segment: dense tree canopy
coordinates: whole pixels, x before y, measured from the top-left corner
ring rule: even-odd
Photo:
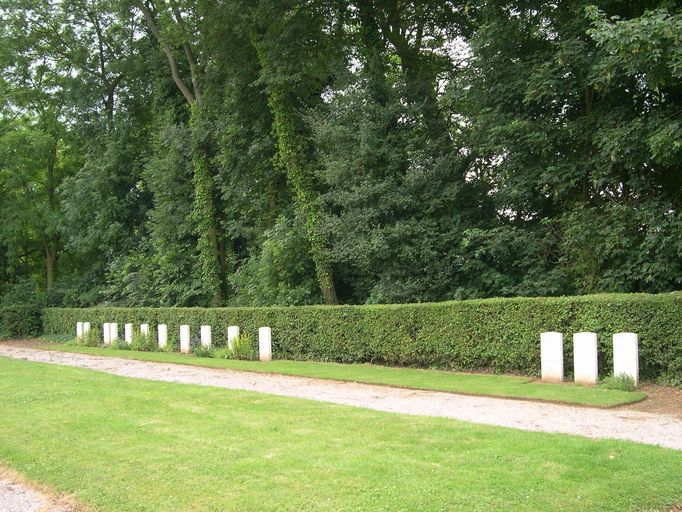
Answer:
[[[672,1],[496,1],[472,3],[389,0],[0,0],[0,302],[42,301],[53,305],[272,305],[410,302],[493,296],[581,294],[600,291],[664,292],[682,288],[682,9]]]

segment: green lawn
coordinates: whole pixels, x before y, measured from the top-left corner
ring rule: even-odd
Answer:
[[[87,370],[0,358],[0,461],[60,492],[67,492],[95,510],[106,511],[340,510],[592,511],[662,510],[682,500],[682,452],[618,441],[597,441],[571,436],[543,434],[480,426],[450,420],[394,414],[255,393],[124,378]]]
[[[568,384],[544,384],[532,381],[529,377],[462,373],[446,371],[388,367],[365,364],[345,364],[302,361],[277,360],[270,362],[230,360],[194,357],[177,353],[153,352],[143,352],[68,345],[44,345],[46,349],[143,360],[186,364],[216,368],[224,368],[358,382],[469,394],[545,400],[595,406],[608,407],[642,400],[646,395],[641,392],[627,392],[596,387],[587,387]]]

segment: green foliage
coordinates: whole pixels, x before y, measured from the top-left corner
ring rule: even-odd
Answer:
[[[259,0],[118,2],[0,0],[0,292],[2,305],[170,307],[409,303],[490,297],[575,295],[611,292],[659,293],[682,289],[682,61],[679,36],[682,20],[678,4],[665,0],[565,2],[440,2]]]
[[[3,337],[19,338],[24,337],[34,337],[40,334],[42,321],[41,318],[41,307],[33,305],[20,305],[16,306],[0,306],[0,335]]]
[[[114,348],[118,350],[132,350],[131,344],[130,344],[123,338],[119,337],[114,343]]]
[[[234,293],[230,300],[230,305],[241,306],[265,306],[269,305],[288,306],[320,303],[322,300],[319,288],[316,281],[314,265],[309,255],[309,248],[305,234],[305,228],[299,220],[293,222],[281,216],[273,228],[265,232],[260,253],[251,256],[233,275],[231,281]]]
[[[607,389],[626,391],[628,392],[635,391],[637,387],[634,380],[630,375],[624,374],[620,374],[618,375],[609,375],[603,379],[600,384],[603,387]]]
[[[101,328],[97,325],[91,325],[90,331],[86,332],[80,340],[76,339],[76,344],[84,346],[93,347],[97,347],[101,346],[102,342],[102,332]]]
[[[211,347],[206,347],[200,344],[196,344],[192,349],[192,353],[197,357],[204,358],[210,358],[217,357],[215,349]]]
[[[201,325],[211,325],[214,332],[226,332],[229,325],[239,325],[242,333],[256,338],[258,327],[271,326],[273,334],[273,354],[275,358],[346,362],[369,362],[381,364],[540,374],[539,335],[545,331],[559,331],[569,337],[577,331],[598,332],[600,367],[605,374],[612,365],[612,335],[617,332],[634,332],[639,335],[641,376],[646,379],[678,379],[682,372],[682,323],[682,293],[656,295],[636,294],[612,294],[577,297],[492,299],[420,304],[327,307],[323,306],[256,308],[136,308],[91,308],[85,309],[47,308],[43,312],[45,334],[70,332],[78,319],[88,318],[92,322],[108,321],[158,324],[167,323],[170,339],[178,333],[180,325],[187,323],[196,334]],[[566,368],[571,368],[572,353],[571,343],[566,343]]]
[[[254,342],[251,336],[247,332],[239,334],[241,335],[233,339],[232,351],[230,351],[230,359],[245,360],[251,360],[257,357],[257,352],[254,348]]]
[[[132,339],[130,345],[131,350],[147,352],[153,352],[157,350],[158,346],[154,332],[151,326],[148,334],[144,334],[137,328],[133,328]]]

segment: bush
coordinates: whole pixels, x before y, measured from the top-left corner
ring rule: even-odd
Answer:
[[[256,354],[251,336],[247,333],[244,333],[234,339],[232,349],[225,347],[220,348],[214,351],[212,357],[223,359],[230,359],[251,360],[255,358]]]
[[[118,350],[131,350],[131,344],[128,343],[125,339],[126,338],[120,338],[120,337],[114,341],[114,347]]]
[[[99,347],[102,343],[102,331],[97,325],[92,325],[90,329],[86,334],[85,332],[83,336],[79,341],[76,337],[76,344],[83,346],[94,347]]]
[[[635,391],[637,387],[633,378],[626,374],[621,374],[617,375],[610,375],[606,377],[601,381],[600,385],[605,388],[609,389],[625,391]]]
[[[243,333],[233,339],[233,344],[232,349],[230,352],[232,359],[247,360],[251,360],[255,358],[256,354],[253,341],[251,337],[248,333]]]
[[[537,375],[540,369],[539,336],[542,331],[559,331],[565,334],[565,368],[572,368],[572,333],[592,330],[598,334],[600,366],[605,377],[612,368],[612,334],[620,332],[638,332],[640,345],[640,369],[642,378],[682,383],[682,292],[656,295],[638,294],[611,294],[575,297],[490,299],[425,304],[248,308],[116,308],[106,307],[79,309],[46,308],[43,312],[45,334],[60,334],[74,331],[76,321],[168,324],[170,338],[178,334],[180,324],[189,324],[193,333],[198,333],[200,324],[212,325],[214,333],[226,333],[228,325],[239,325],[242,333],[251,336],[251,349],[256,353],[255,341],[258,327],[271,326],[273,335],[273,357],[278,358],[346,362],[358,362],[500,372],[518,372]]]
[[[158,346],[153,330],[151,328],[148,334],[143,334],[138,328],[133,329],[131,342],[130,347],[131,350],[147,352],[153,352],[157,350]]]
[[[25,337],[35,337],[41,334],[42,328],[42,308],[34,305],[18,305],[10,306],[0,307],[0,336],[16,338]],[[72,331],[75,333],[75,323]]]
[[[214,348],[206,347],[200,344],[193,346],[192,350],[193,354],[197,357],[208,358],[213,358],[215,353]]]

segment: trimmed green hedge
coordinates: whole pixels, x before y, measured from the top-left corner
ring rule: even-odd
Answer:
[[[114,308],[104,307],[84,309],[46,308],[43,313],[45,334],[64,334],[75,332],[76,321],[169,324],[169,338],[177,343],[180,324],[190,324],[193,338],[198,337],[200,324],[212,325],[216,345],[224,342],[228,325],[238,325],[256,341],[258,326],[272,326],[274,357],[279,358],[347,362],[369,362],[382,364],[540,374],[539,334],[544,331],[559,331],[565,334],[566,370],[572,369],[572,334],[581,331],[595,331],[599,336],[601,374],[608,374],[612,365],[611,335],[617,332],[628,331],[639,334],[641,378],[664,380],[669,383],[682,384],[682,293],[656,295],[634,294],[611,294],[575,297],[491,299],[424,304],[250,308]]]
[[[28,337],[40,335],[42,328],[41,309],[39,306],[25,305],[19,305],[15,306],[10,306],[0,307],[0,336],[17,338],[18,337]]]

